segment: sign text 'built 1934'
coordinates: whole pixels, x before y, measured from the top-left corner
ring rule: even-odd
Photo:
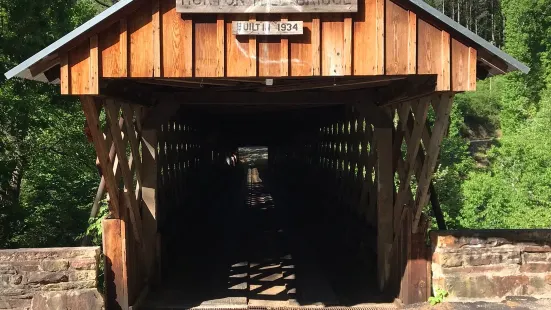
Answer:
[[[236,35],[299,35],[303,34],[303,21],[285,21],[287,22],[279,21],[232,21],[232,33]]]
[[[358,8],[357,0],[176,0],[176,4],[177,12],[184,13],[319,13],[352,12],[357,12]]]

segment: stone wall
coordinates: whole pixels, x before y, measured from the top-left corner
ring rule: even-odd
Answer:
[[[84,247],[80,248],[19,249],[13,250],[0,250],[0,309],[30,309],[34,310],[51,309],[103,309],[103,298],[97,288],[98,265],[100,254],[100,247]]]
[[[470,298],[485,299],[503,298],[505,296],[514,296],[525,295],[543,298],[551,298],[551,230],[467,230],[463,231],[437,231],[431,233],[431,239],[433,255],[432,260],[432,268],[433,290],[437,288],[443,288],[449,292],[449,299],[458,300]]]

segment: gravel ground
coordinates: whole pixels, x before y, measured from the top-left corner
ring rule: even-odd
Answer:
[[[429,304],[417,304],[404,307],[404,309],[417,310],[469,310],[474,309],[497,310],[506,310],[513,309],[518,310],[547,309],[551,310],[551,299],[537,299],[529,297],[508,297],[500,302],[485,302],[481,301],[473,302],[446,302],[433,306]]]

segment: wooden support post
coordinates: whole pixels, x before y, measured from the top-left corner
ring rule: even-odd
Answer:
[[[125,310],[129,308],[128,291],[128,283],[126,257],[126,230],[124,221],[120,219],[105,219],[103,222],[103,250],[105,262],[104,268],[105,280],[105,295],[106,309],[120,309]]]
[[[148,268],[147,273],[150,279],[154,277],[156,282],[160,282],[160,268],[161,264],[160,247],[160,235],[158,235],[157,222],[158,215],[157,204],[157,191],[158,169],[157,155],[158,151],[157,146],[157,129],[149,129],[141,131],[142,145],[142,195],[143,213],[142,217],[143,221],[144,241],[147,251],[146,263]]]
[[[386,289],[388,284],[390,273],[390,252],[392,248],[393,238],[393,205],[394,185],[392,155],[392,128],[375,128],[374,137],[377,154],[377,188],[378,192],[377,199],[377,226],[378,230],[377,239],[377,249],[378,281],[379,287],[382,291]]]

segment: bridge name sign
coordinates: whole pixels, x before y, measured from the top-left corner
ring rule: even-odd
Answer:
[[[178,13],[321,13],[358,12],[358,7],[357,0],[176,0],[176,8]]]

